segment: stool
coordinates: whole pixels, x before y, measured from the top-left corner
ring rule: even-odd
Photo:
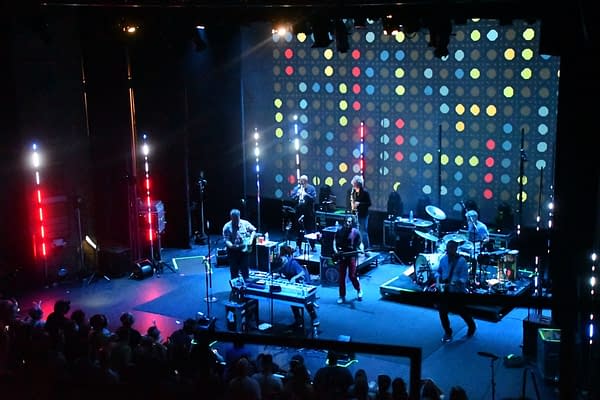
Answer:
[[[228,330],[240,333],[243,332],[248,332],[249,328],[249,322],[251,319],[255,321],[255,326],[257,329],[259,324],[258,303],[258,299],[244,299],[244,301],[240,303],[233,302],[229,302],[225,304],[227,327]]]

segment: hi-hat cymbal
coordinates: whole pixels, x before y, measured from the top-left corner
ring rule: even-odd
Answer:
[[[445,220],[446,216],[445,212],[438,208],[432,205],[428,205],[425,210],[431,217],[437,220]]]
[[[435,235],[425,232],[423,232],[415,230],[414,232],[418,235],[428,240],[436,242],[438,241],[438,239]]]

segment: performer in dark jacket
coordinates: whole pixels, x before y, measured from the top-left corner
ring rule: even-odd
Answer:
[[[334,237],[334,259],[337,259],[339,270],[339,297],[336,303],[341,304],[345,302],[346,290],[346,274],[357,292],[357,300],[362,301],[363,294],[357,274],[357,265],[358,253],[361,242],[361,235],[358,229],[354,227],[354,222],[353,217],[347,217],[345,223],[339,228]]]

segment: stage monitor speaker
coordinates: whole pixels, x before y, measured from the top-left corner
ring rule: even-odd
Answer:
[[[320,278],[322,286],[337,286],[339,283],[339,271],[338,266],[331,257],[321,257],[320,262]]]
[[[134,263],[134,268],[131,277],[135,279],[140,280],[153,276],[154,270],[153,265],[151,261],[147,259],[142,259],[144,260],[139,260]]]

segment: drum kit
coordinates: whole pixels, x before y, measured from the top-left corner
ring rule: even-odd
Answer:
[[[426,289],[434,283],[434,272],[438,268],[440,260],[445,253],[447,244],[451,241],[458,242],[458,253],[467,259],[473,276],[479,262],[480,272],[480,282],[483,265],[497,264],[497,281],[501,282],[512,281],[516,280],[518,250],[512,250],[502,249],[494,251],[486,251],[479,243],[468,240],[468,236],[458,232],[445,234],[442,238],[440,234],[440,222],[447,218],[444,211],[432,205],[428,205],[425,210],[434,221],[419,220],[413,223],[416,228],[428,228],[435,224],[435,228],[427,232],[415,229],[414,233],[426,241],[425,252],[417,255],[414,266],[415,282]]]

